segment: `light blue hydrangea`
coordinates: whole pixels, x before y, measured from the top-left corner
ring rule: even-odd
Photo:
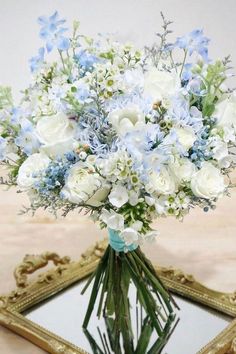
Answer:
[[[16,138],[15,140],[15,144],[20,147],[21,147],[25,154],[30,155],[33,153],[38,152],[39,146],[40,148],[40,143],[37,136],[33,125],[30,121],[26,119],[22,119],[20,125],[21,123],[21,128],[19,134]]]
[[[82,82],[81,82],[76,86],[77,90],[75,94],[75,98],[81,103],[85,103],[85,102],[89,101],[90,96],[90,92],[89,87],[88,85]]]
[[[70,46],[70,41],[66,36],[65,38],[64,34],[67,30],[68,29],[62,26],[65,22],[65,19],[59,19],[59,16],[57,10],[51,17],[42,16],[38,18],[38,22],[41,26],[40,33],[40,37],[44,40],[46,41],[46,47],[48,52],[52,52],[51,51],[55,46],[58,50],[63,51],[68,50]]]
[[[168,111],[168,114],[170,118],[175,124],[175,125],[186,126],[191,126],[195,132],[197,132],[201,129],[203,125],[202,118],[202,114],[198,109],[197,107],[193,106],[190,109],[189,104],[188,95],[187,97],[181,96],[183,95],[179,95],[174,97],[171,103],[171,106]]]

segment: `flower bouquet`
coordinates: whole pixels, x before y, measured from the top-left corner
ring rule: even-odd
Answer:
[[[158,41],[153,46],[139,49],[128,43],[120,44],[110,36],[99,35],[95,40],[80,34],[78,21],[74,21],[72,35],[67,37],[67,30],[64,26],[65,21],[55,12],[51,17],[39,17],[40,35],[45,44],[30,61],[33,82],[23,92],[21,101],[17,106],[13,102],[10,87],[0,87],[0,160],[9,170],[8,179],[1,178],[1,184],[18,186],[19,191],[26,191],[30,200],[30,207],[24,207],[23,212],[34,212],[39,208],[44,208],[55,214],[60,213],[65,216],[72,210],[84,211],[103,228],[107,228],[109,244],[101,261],[84,290],[91,285],[92,291],[83,327],[87,328],[92,312],[111,320],[114,337],[114,352],[119,353],[119,346],[122,341],[126,353],[134,353],[130,312],[129,290],[131,282],[136,289],[137,301],[145,312],[158,337],[155,353],[160,352],[167,340],[176,322],[174,301],[157,276],[155,270],[139,248],[143,243],[153,241],[158,233],[150,225],[155,218],[173,216],[181,220],[193,207],[198,206],[207,211],[214,208],[218,198],[229,193],[232,184],[228,175],[235,166],[234,155],[236,128],[236,94],[224,84],[230,75],[229,57],[214,62],[208,58],[208,40],[201,30],[195,30],[169,43],[170,23],[163,17],[162,32],[157,34]],[[58,60],[52,62],[50,58],[53,48],[58,54]]]

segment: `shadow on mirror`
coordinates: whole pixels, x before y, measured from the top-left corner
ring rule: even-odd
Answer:
[[[24,312],[24,315],[30,320],[68,341],[90,354],[110,354],[114,353],[114,344],[116,340],[112,330],[112,318],[98,320],[95,313],[92,317],[87,331],[83,331],[82,326],[90,295],[89,292],[81,296],[81,292],[87,281],[81,281],[75,285]],[[231,318],[177,296],[173,296],[180,308],[179,315],[180,320],[165,346],[160,349],[157,335],[150,325],[148,317],[145,316],[144,310],[139,307],[132,306],[131,311],[131,317],[133,332],[130,345],[134,354],[155,354],[159,353],[166,354],[177,354],[182,353],[195,354],[210,341],[231,322]],[[136,304],[136,292],[131,289],[131,294],[129,294],[131,304]],[[115,351],[115,354],[121,354],[126,353],[123,348],[125,344],[121,342],[119,346],[120,352]]]

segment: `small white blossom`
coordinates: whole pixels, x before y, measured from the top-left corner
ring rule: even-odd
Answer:
[[[111,229],[120,231],[124,229],[124,217],[121,215],[117,213],[112,210],[109,211],[105,209],[103,209],[101,215],[100,214],[100,218],[107,226],[107,227]]]
[[[137,231],[134,229],[130,227],[128,227],[122,231],[120,235],[124,241],[127,246],[134,244],[132,243],[137,243],[139,239],[139,235]]]
[[[119,208],[124,205],[124,204],[128,202],[129,198],[127,190],[124,186],[119,185],[114,187],[113,188],[111,192],[108,197],[111,204],[118,208]]]

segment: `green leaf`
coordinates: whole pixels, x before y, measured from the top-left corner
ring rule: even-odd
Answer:
[[[11,89],[12,88],[8,87],[0,86],[0,109],[4,109],[5,108],[10,107],[13,105],[13,101]]]

